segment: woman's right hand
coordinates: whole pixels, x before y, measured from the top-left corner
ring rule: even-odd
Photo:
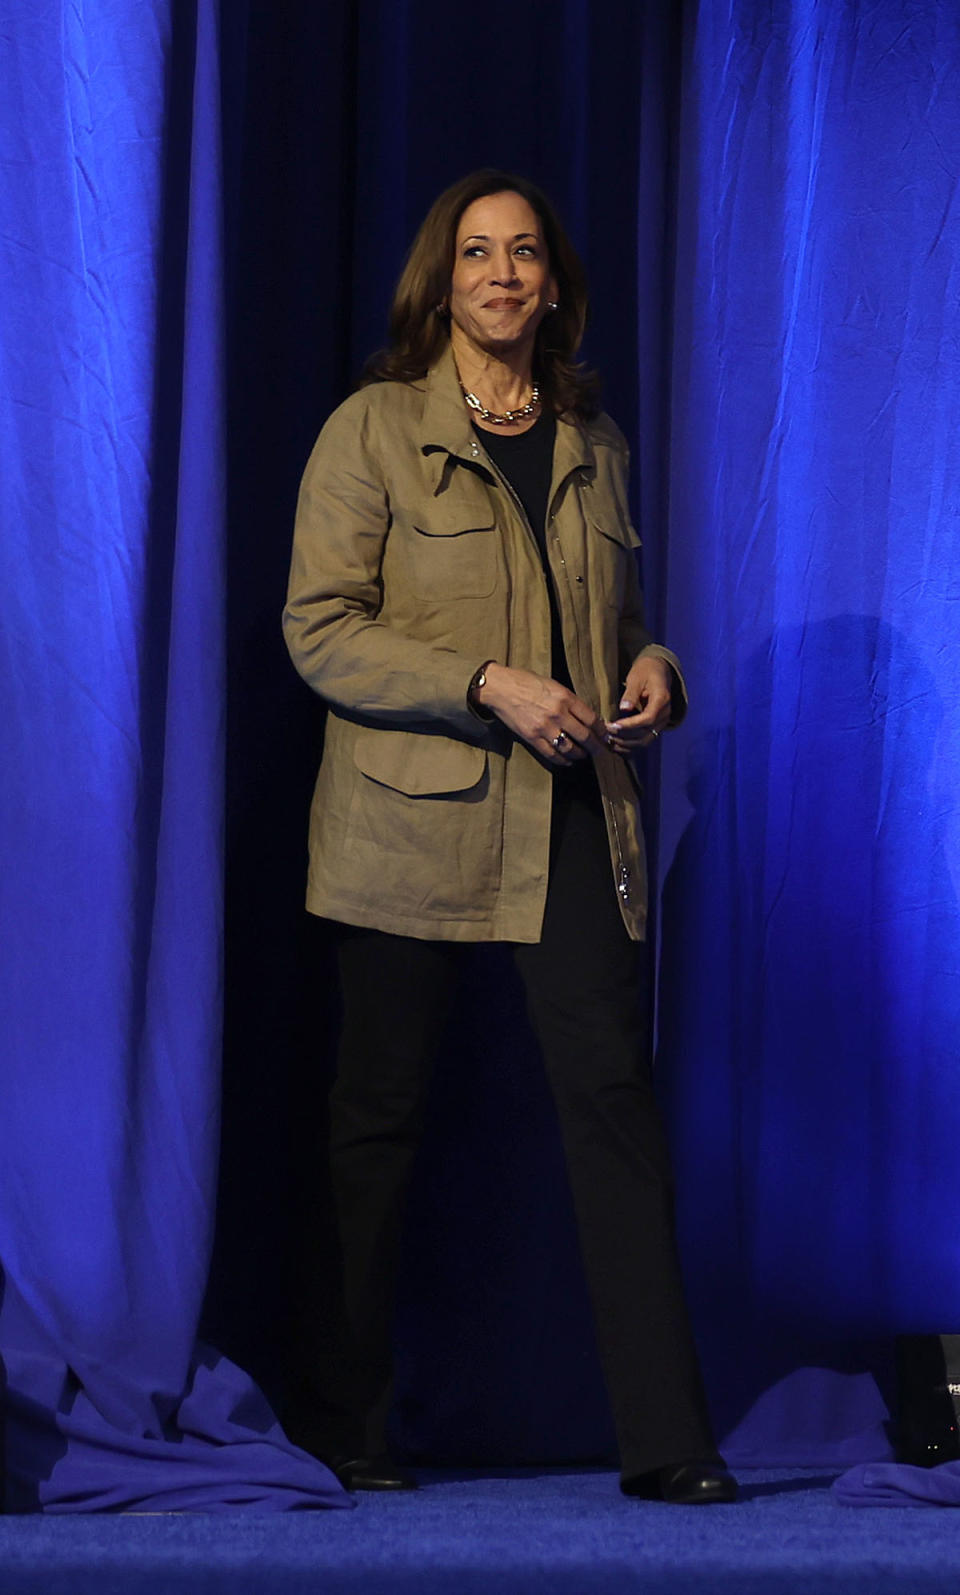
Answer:
[[[511,668],[494,662],[486,666],[484,686],[474,692],[474,703],[493,713],[517,736],[527,743],[540,757],[557,766],[563,766],[603,750],[606,737],[605,723],[572,690],[553,680],[522,669]]]

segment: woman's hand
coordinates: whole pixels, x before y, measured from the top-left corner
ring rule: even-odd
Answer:
[[[609,745],[618,753],[628,755],[647,745],[670,724],[672,709],[672,687],[673,673],[669,664],[659,656],[641,654],[634,660],[627,677],[619,706],[621,713],[616,721],[607,723],[606,730]]]
[[[474,701],[481,707],[491,711],[517,736],[527,743],[540,757],[557,766],[564,766],[603,749],[606,730],[604,723],[574,692],[552,679],[524,670],[491,663],[485,668],[485,685],[476,692]]]

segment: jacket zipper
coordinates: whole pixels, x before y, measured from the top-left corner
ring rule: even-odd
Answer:
[[[619,866],[617,891],[623,902],[628,903],[630,890],[629,881],[630,870],[623,861],[620,845],[619,831],[615,815],[613,819],[616,840],[621,862]]]
[[[614,802],[603,794],[601,786],[601,792],[608,810],[613,829],[618,861],[616,884],[617,893],[624,905],[628,904],[630,891],[630,871],[625,861],[619,827]],[[536,538],[522,502],[510,483],[484,449],[483,458],[486,466],[509,494],[534,545],[538,547]],[[474,439],[471,443],[471,451],[475,459],[481,455],[480,445]],[[566,573],[566,563],[557,538],[560,562]],[[548,528],[554,517],[548,510]]]
[[[617,876],[617,893],[624,905],[629,902],[630,890],[630,870],[625,861],[620,832],[614,800],[605,798],[613,829],[618,861]]]

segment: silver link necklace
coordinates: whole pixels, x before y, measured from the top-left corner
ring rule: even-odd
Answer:
[[[498,414],[486,408],[475,394],[467,391],[461,382],[461,388],[466,404],[479,415],[480,419],[493,425],[508,425],[527,418],[534,413],[540,403],[540,391],[537,384],[533,384],[530,400],[524,406]]]

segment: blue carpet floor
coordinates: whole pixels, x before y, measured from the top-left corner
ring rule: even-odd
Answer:
[[[743,1500],[733,1507],[681,1508],[623,1500],[613,1474],[599,1471],[472,1475],[425,1472],[420,1493],[394,1497],[363,1496],[356,1510],[274,1516],[240,1512],[213,1516],[0,1518],[0,1595],[265,1595],[476,1595],[489,1590],[508,1595],[634,1595],[928,1595],[960,1592],[960,1513],[948,1509],[844,1508],[830,1495],[830,1478],[815,1472],[741,1472]]]

